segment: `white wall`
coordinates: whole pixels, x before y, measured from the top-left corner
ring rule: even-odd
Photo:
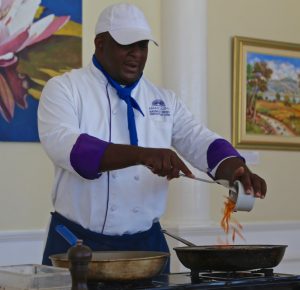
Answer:
[[[299,19],[300,1],[295,0],[208,0],[208,105],[209,109],[208,120],[209,127],[229,139],[231,138],[232,78],[232,51],[231,38],[236,35],[241,36],[288,42],[300,43],[300,23]],[[258,164],[251,166],[252,170],[265,177],[268,185],[268,193],[265,200],[257,200],[254,210],[249,214],[239,214],[239,220],[245,221],[300,220],[300,214],[299,206],[300,202],[299,186],[296,181],[299,177],[298,167],[300,160],[299,152],[295,152],[264,150],[257,150],[260,159]],[[220,216],[220,206],[224,195],[215,187],[211,192],[211,206],[212,218],[218,222]]]

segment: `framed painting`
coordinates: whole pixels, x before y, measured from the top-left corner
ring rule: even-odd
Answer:
[[[233,38],[233,98],[232,139],[234,146],[242,149],[299,150],[300,148],[300,44],[249,38],[237,36]]]
[[[14,0],[0,1],[1,24],[0,45],[0,141],[19,142],[39,142],[37,123],[37,111],[40,95],[45,84],[50,78],[75,68],[81,67],[82,63],[82,0],[28,0],[24,1]]]

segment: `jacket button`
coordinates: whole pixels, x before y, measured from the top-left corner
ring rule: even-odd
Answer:
[[[137,213],[141,210],[137,207],[136,207],[131,210],[135,213]]]
[[[137,181],[140,179],[139,176],[135,175],[137,176],[134,176],[134,179]]]
[[[112,205],[110,208],[110,209],[112,212],[116,210],[117,210],[117,206],[116,205]]]

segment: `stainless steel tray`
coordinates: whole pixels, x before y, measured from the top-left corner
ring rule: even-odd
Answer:
[[[34,264],[25,264],[23,265],[1,266],[0,269],[0,290],[5,289],[5,290],[14,289],[50,289],[63,290],[67,290],[71,289],[72,282],[70,273],[68,269]]]

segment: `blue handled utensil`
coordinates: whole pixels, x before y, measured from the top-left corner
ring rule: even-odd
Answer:
[[[79,240],[66,226],[62,225],[57,225],[55,228],[56,232],[58,233],[72,246],[76,245],[77,241]]]

